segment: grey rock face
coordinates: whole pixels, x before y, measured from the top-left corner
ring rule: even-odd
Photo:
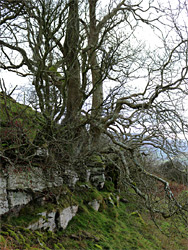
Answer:
[[[27,190],[27,189],[35,191],[39,191],[39,192],[45,189],[46,185],[45,184],[44,178],[42,178],[44,175],[41,168],[26,168],[23,166],[17,166],[13,167],[11,166],[7,166],[8,168],[8,189],[11,190]]]
[[[59,227],[65,229],[67,226],[69,222],[76,214],[78,210],[78,206],[72,206],[68,207],[64,209],[60,212],[59,221]]]
[[[62,210],[61,212],[57,211],[53,211],[48,213],[45,211],[41,213],[37,214],[41,216],[37,222],[33,223],[28,226],[28,229],[35,230],[40,230],[38,229],[53,231],[56,229],[63,228],[61,229],[66,229],[67,226],[70,221],[76,214],[78,210],[78,206],[71,206]]]
[[[100,207],[100,202],[98,200],[94,199],[94,200],[88,203],[95,211],[98,211]]]
[[[41,193],[45,190],[54,187],[62,186],[64,182],[63,176],[62,178],[57,171],[52,171],[48,170],[44,171],[38,167],[30,167],[19,165],[14,166],[6,165],[6,173],[0,168],[0,215],[7,213],[8,211],[16,206],[20,206],[24,205],[28,203],[32,200],[32,194],[37,193]],[[74,186],[78,179],[78,175],[74,172],[67,172],[67,179],[69,179],[69,185]]]
[[[9,211],[9,208],[7,196],[7,182],[5,176],[4,178],[0,172],[0,215],[1,215]]]
[[[74,187],[76,183],[79,179],[78,175],[75,171],[71,170],[66,170],[64,174],[66,181],[67,185],[70,187]]]
[[[49,231],[54,231],[56,227],[56,220],[55,222],[56,210],[55,212],[53,211],[49,213],[48,212],[47,219],[47,224],[48,224],[47,228],[49,228]]]
[[[108,204],[111,206],[114,206],[115,205],[113,200],[111,196],[109,196],[107,202],[108,200]]]
[[[105,182],[105,168],[103,167],[94,167],[90,169],[91,171],[90,180],[92,184],[96,187],[100,188],[101,190],[104,186]]]
[[[43,169],[39,167],[20,165],[13,166],[7,165],[5,169],[5,166],[3,171],[0,165],[0,216],[10,211],[12,208],[22,206],[27,204],[34,198],[36,193],[38,195],[44,191],[54,187],[59,187],[66,183],[70,188],[74,187],[77,182],[81,177],[77,173],[76,171],[68,169],[59,173],[57,170],[50,168]],[[105,182],[104,167],[100,165],[101,166],[91,166],[87,169],[86,174],[83,181],[89,182],[98,188],[103,188]],[[71,207],[72,213],[68,209],[61,213],[67,213],[65,222],[64,219],[60,220],[60,223],[63,229],[64,228],[69,217],[74,216],[76,208],[73,205],[72,209]]]
[[[27,229],[36,230],[40,230],[38,229],[53,231],[56,229],[56,225],[55,221],[56,211],[51,211],[53,212],[47,213],[45,210],[44,212],[37,214],[41,216],[37,222],[33,223],[27,227],[29,228]]]
[[[38,221],[37,221],[34,223],[30,224],[27,228],[33,230],[46,229],[47,227],[46,219],[47,213],[46,211],[44,212],[37,214],[41,216]]]
[[[10,192],[9,191],[8,196],[10,203],[10,208],[12,208],[16,206],[24,205],[28,203],[32,200],[32,196],[31,195],[26,193],[27,192],[22,192],[19,191],[15,192]]]

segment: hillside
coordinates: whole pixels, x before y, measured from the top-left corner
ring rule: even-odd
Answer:
[[[42,118],[41,114],[32,109],[30,106],[18,103],[17,101],[10,96],[6,95],[6,93],[2,92],[0,92],[0,132],[1,138],[6,135],[4,134],[6,128],[9,135],[9,131],[9,130],[13,129],[10,132],[14,131],[17,127],[17,129],[21,129],[26,133],[29,138],[29,139],[33,139],[35,137],[37,126]]]
[[[29,224],[37,219],[36,213],[45,209],[53,210],[58,206],[51,203],[46,204],[45,207],[40,207],[36,204],[21,210],[19,217],[4,217],[1,225],[0,248],[4,250],[10,250],[14,249],[47,250],[62,249],[71,250],[78,249],[95,250],[93,249],[125,250],[148,249],[146,250],[161,249],[176,250],[178,249],[187,250],[188,244],[188,240],[185,235],[186,229],[183,225],[179,224],[179,234],[175,225],[172,220],[164,220],[158,216],[157,221],[163,233],[158,229],[150,219],[150,216],[143,206],[132,191],[121,197],[120,201],[117,200],[117,194],[113,189],[113,185],[109,183],[105,187],[103,191],[98,191],[93,188],[83,188],[84,184],[77,184],[77,190],[70,194],[70,199],[79,205],[78,213],[69,223],[66,229],[52,232],[48,230],[39,230],[33,231],[30,229],[26,229]],[[100,207],[98,211],[92,208],[91,204],[88,202],[94,199],[100,201]]]
[[[56,168],[49,159],[47,148],[43,146],[37,132],[41,132],[42,116],[29,107],[18,103],[10,97],[4,97],[1,92],[0,104],[1,126],[0,130],[1,142],[0,186],[0,214],[1,218],[0,237],[0,249],[5,250],[52,250],[56,249],[63,250],[85,249],[90,250],[98,249],[121,250],[151,249],[182,250],[187,250],[188,246],[187,236],[188,232],[186,227],[178,217],[165,219],[160,214],[152,214],[145,208],[145,204],[134,191],[128,186],[120,191],[118,187],[118,173],[113,164],[105,161],[103,156],[94,154],[87,158],[86,162],[81,165],[82,171],[75,169],[71,166],[67,169],[63,166]],[[178,201],[186,207],[188,203],[188,187],[171,181],[170,186]],[[147,182],[149,194],[155,203],[166,198],[159,184]],[[165,211],[167,204],[160,203],[161,208]],[[44,149],[44,155],[39,155],[35,153]],[[160,189],[152,197],[152,193],[156,188]],[[134,185],[140,185],[140,181]],[[184,220],[188,220],[185,215]],[[155,223],[151,220],[155,218]]]

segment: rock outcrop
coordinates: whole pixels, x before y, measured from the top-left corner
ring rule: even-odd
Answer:
[[[76,214],[78,210],[78,206],[74,205],[76,206],[71,206],[66,208],[59,212],[59,217],[57,218],[58,222],[58,227],[64,229],[66,228],[69,222]]]
[[[76,206],[70,206],[61,210],[62,211],[57,210],[49,212],[45,211],[38,214],[41,217],[35,222],[30,224],[27,228],[33,230],[40,230],[38,229],[45,230],[54,231],[58,229],[67,229],[65,228],[69,225],[68,224],[76,214],[78,210],[78,205],[74,205]]]
[[[34,199],[36,200],[38,197],[43,198],[46,189],[49,193],[51,189],[59,187],[66,185],[71,188],[74,188],[75,185],[80,178],[76,172],[72,170],[66,170],[60,173],[54,169],[47,168],[43,169],[40,167],[34,167],[22,165],[11,166],[10,164],[0,168],[0,216],[4,214],[14,210],[18,210],[22,207],[30,202]],[[90,182],[98,187],[103,188],[105,180],[104,172],[104,168],[101,167],[101,170],[99,167],[95,168],[94,167],[87,170],[88,173],[85,182]],[[63,224],[62,220],[60,220],[60,224],[64,225]]]
[[[55,171],[53,176],[49,180],[48,175],[39,167],[30,167],[18,165],[16,166],[7,165],[4,169],[0,171],[0,215],[4,214],[12,210],[12,209],[21,207],[27,204],[34,198],[45,190],[53,187],[60,186],[64,183],[63,178],[58,176]]]
[[[98,211],[100,207],[100,201],[99,201],[96,199],[95,199],[91,201],[87,204],[89,205],[96,211]]]

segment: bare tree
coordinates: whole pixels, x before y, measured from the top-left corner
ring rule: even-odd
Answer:
[[[1,13],[0,20],[0,25],[6,24],[8,22],[12,20],[14,20],[18,17],[22,15],[24,11],[24,2],[23,2],[19,0],[10,0],[8,1],[2,0],[0,4],[0,9]],[[3,28],[1,31],[2,32]]]
[[[150,0],[144,5],[143,1],[109,1],[106,6],[100,6],[102,1],[93,0],[85,1],[72,0],[68,1],[38,0],[34,1],[24,1],[24,11],[21,18],[17,19],[13,16],[2,22],[6,29],[0,40],[2,60],[0,64],[1,68],[16,72],[23,76],[32,76],[32,83],[35,89],[40,109],[46,120],[46,132],[47,140],[55,138],[56,148],[63,147],[65,140],[70,142],[69,156],[72,164],[94,151],[107,157],[120,170],[120,183],[128,184],[143,198],[148,209],[160,213],[166,218],[181,211],[184,215],[188,205],[182,206],[174,197],[169,187],[169,183],[161,178],[145,170],[141,155],[142,150],[147,152],[147,148],[159,148],[170,156],[179,152],[179,144],[183,135],[187,134],[187,122],[182,112],[184,105],[183,101],[187,97],[188,47],[188,35],[186,23],[178,19],[188,13],[186,1],[178,1],[177,7],[155,5]],[[172,202],[174,208],[167,212],[156,208],[155,200],[144,186],[145,178],[161,183],[164,188],[164,195],[168,202]],[[158,43],[151,49],[138,38],[142,26],[150,27],[158,37]],[[138,172],[142,178],[142,185],[135,185],[135,181],[138,182]],[[54,134],[53,128],[58,122],[61,124]],[[105,94],[106,85],[116,84],[114,88],[108,88]],[[113,161],[114,154],[119,157],[119,163]],[[16,55],[20,63],[14,61]]]

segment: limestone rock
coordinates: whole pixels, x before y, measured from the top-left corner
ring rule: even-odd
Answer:
[[[49,156],[49,154],[48,149],[44,148],[38,148],[35,153],[35,155],[41,157],[45,157]]]
[[[92,170],[88,169],[86,171],[86,178],[85,182],[89,182],[89,180],[91,175],[91,171]]]
[[[46,210],[45,212],[44,212],[37,214],[41,216],[38,221],[35,222],[31,224],[27,227],[27,229],[36,230],[44,228],[44,225],[46,221],[45,219],[47,214]]]
[[[55,221],[56,211],[51,211],[53,212],[47,213],[45,210],[44,212],[37,214],[41,216],[37,222],[33,223],[27,227],[29,228],[27,229],[36,230],[40,230],[38,229],[46,230],[48,229],[50,231],[54,231],[56,227]]]
[[[64,176],[66,180],[67,185],[70,187],[74,187],[76,183],[79,179],[78,175],[75,171],[71,170],[65,170]]]
[[[40,196],[40,194],[46,190],[50,190],[50,188],[59,187],[63,184],[67,184],[70,188],[74,188],[75,185],[80,178],[76,171],[71,169],[62,170],[49,168],[48,167],[44,169],[36,166],[18,165],[13,166],[11,165],[6,165],[3,170],[0,166],[0,215],[8,212],[15,207],[19,208],[20,207],[29,203],[32,199]],[[84,180],[89,183],[89,182],[98,188],[103,188],[105,182],[104,167],[101,162],[99,165],[94,165],[89,167],[86,171]],[[72,206],[61,211],[60,218],[60,227],[65,228],[70,220],[76,214],[78,207],[76,206]],[[56,220],[51,215],[45,219],[51,222],[52,227],[48,225],[49,228],[54,228],[52,221]],[[98,209],[97,201],[93,201],[92,205],[94,209]],[[38,227],[42,227],[38,225],[33,225],[33,227]],[[44,224],[41,220],[40,223]]]
[[[28,169],[23,166],[18,166],[18,165],[14,167],[10,166],[8,166],[8,189],[11,190],[27,190],[27,189],[35,191],[39,191],[39,192],[45,189],[46,186],[44,181],[42,169],[36,167],[31,169],[29,167]]]
[[[111,196],[109,196],[107,201],[110,206],[114,206],[115,205],[113,200]]]
[[[69,222],[76,214],[78,210],[78,206],[74,205],[76,206],[71,206],[64,209],[61,212],[57,211],[53,211],[49,212],[49,213],[45,211],[41,213],[37,214],[41,216],[38,221],[35,222],[29,225],[27,228],[33,230],[40,230],[38,229],[53,231],[59,228],[66,229],[67,226]]]
[[[16,206],[24,205],[28,203],[32,200],[32,196],[31,195],[26,193],[27,192],[22,192],[19,191],[15,192],[10,192],[9,191],[8,196],[10,203],[10,208],[12,208]]]
[[[47,228],[49,228],[49,231],[54,231],[56,227],[56,223],[55,219],[56,215],[57,212],[55,211],[51,211],[53,212],[48,213],[47,217],[47,221],[48,225]]]
[[[45,183],[46,187],[50,188],[55,187],[57,187],[63,185],[64,181],[64,179],[58,171],[54,169],[52,172],[50,168],[48,171],[47,170],[43,176],[44,180],[45,178]]]
[[[42,228],[41,224],[42,226],[44,222],[44,219],[42,218],[40,218],[39,221],[36,222],[28,226],[27,229],[30,229],[34,231]]]
[[[103,167],[93,167],[92,169],[91,167],[91,172],[90,179],[91,183],[96,187],[100,188],[101,190],[104,186],[105,182],[105,168]]]
[[[72,170],[67,170],[63,175],[56,170],[52,170],[51,168],[44,169],[37,167],[33,167],[22,165],[10,166],[12,165],[6,165],[6,172],[0,169],[0,216],[16,206],[20,206],[24,205],[28,203],[32,200],[32,194],[38,193],[42,193],[44,190],[49,189],[54,187],[58,187],[65,183],[70,187],[74,187],[76,183],[79,179],[77,173]]]
[[[9,207],[8,202],[7,195],[6,184],[7,186],[6,178],[1,175],[1,172],[0,174],[0,215],[1,215],[9,211]]]
[[[100,202],[98,200],[94,199],[94,200],[88,203],[88,205],[89,205],[96,211],[98,211],[100,207]]]
[[[76,204],[75,206],[71,206],[64,209],[60,212],[59,217],[59,227],[65,229],[66,229],[67,226],[69,222],[76,214],[78,210],[78,206]]]

